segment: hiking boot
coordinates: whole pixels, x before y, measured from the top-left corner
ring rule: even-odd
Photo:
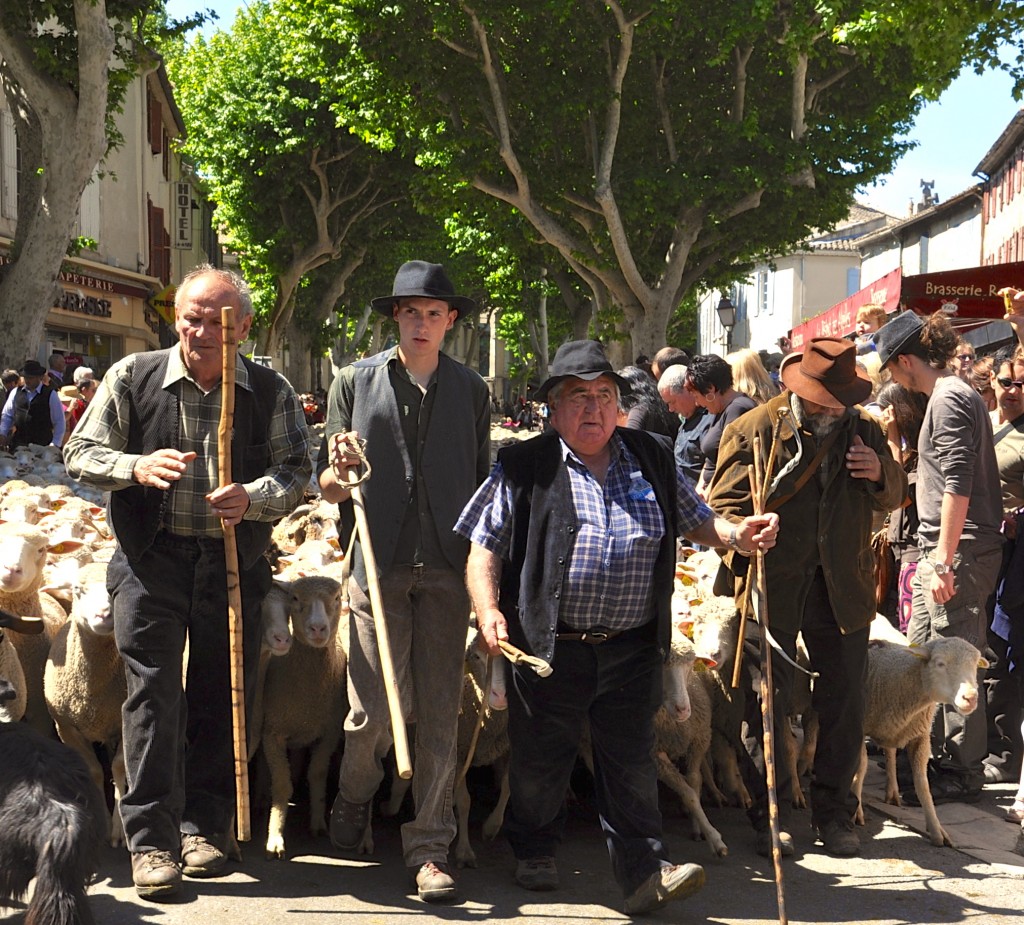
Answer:
[[[631,915],[645,914],[658,908],[673,900],[685,898],[695,893],[704,886],[705,878],[704,870],[700,865],[688,864],[662,867],[648,878],[635,892],[625,899],[624,906],[625,913]]]
[[[176,894],[181,887],[182,875],[178,860],[168,851],[153,850],[144,852],[132,853],[131,857],[132,875],[136,891],[141,898],[160,899]]]
[[[772,858],[772,842],[770,830],[765,829],[755,832],[755,850],[758,855],[767,858]],[[795,855],[795,847],[792,837],[788,832],[780,831],[779,835],[781,856],[788,857]]]
[[[458,890],[448,862],[427,861],[418,868],[412,868],[419,898],[425,902],[432,903],[450,902],[458,898]]]
[[[339,794],[332,807],[329,824],[330,839],[335,848],[341,851],[351,852],[357,850],[370,821],[370,802],[352,803],[345,800]]]
[[[198,878],[215,876],[222,872],[227,862],[227,856],[212,839],[199,834],[181,834],[181,855],[182,871],[186,876]]]
[[[852,857],[859,854],[860,843],[852,822],[848,820],[833,819],[818,827],[818,836],[827,854],[839,857]]]
[[[522,888],[533,891],[551,891],[559,888],[559,878],[554,857],[550,856],[537,857],[518,860],[515,873],[515,882]]]

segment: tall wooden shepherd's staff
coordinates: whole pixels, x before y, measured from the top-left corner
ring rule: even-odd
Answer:
[[[222,522],[224,538],[227,592],[231,697],[236,797],[236,829],[238,842],[245,842],[251,839],[246,732],[242,619],[242,606],[235,527]],[[232,483],[231,439],[233,424],[235,393],[236,340],[233,307],[223,305],[221,312],[223,338],[221,394],[221,411],[218,430],[218,475],[220,487]]]
[[[397,772],[401,779],[410,779],[413,773],[397,678],[395,673],[374,551],[372,545],[360,484],[368,476],[368,472],[360,477],[352,468],[346,469],[343,474],[335,464],[335,472],[340,480],[347,483],[353,507],[366,574],[381,667],[391,722]],[[336,459],[343,450],[359,457],[366,464],[366,459],[361,446],[339,434],[334,439],[332,450],[332,459]]]
[[[754,584],[753,599],[760,629],[761,704],[763,727],[763,746],[768,796],[769,823],[772,845],[772,855],[776,881],[778,914],[780,925],[787,925],[788,921],[786,910],[780,836],[778,797],[776,778],[773,700],[774,688],[772,669],[771,648],[768,642],[768,624],[767,589],[763,550],[755,549],[754,575],[748,577],[748,583]],[[761,458],[761,443],[759,434],[755,434],[753,441],[753,466],[749,467],[749,473],[754,515],[761,515],[764,511],[764,491],[765,475]],[[771,457],[774,462],[774,440]]]

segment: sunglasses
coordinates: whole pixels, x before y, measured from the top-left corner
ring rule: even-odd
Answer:
[[[1024,390],[1024,380],[1015,380],[1004,377],[997,377],[997,381],[1005,390],[1014,387]]]
[[[973,362],[975,358],[974,354],[959,354],[956,359],[963,360],[968,360]]]

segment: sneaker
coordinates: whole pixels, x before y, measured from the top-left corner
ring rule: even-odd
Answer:
[[[131,860],[133,882],[139,896],[144,898],[161,899],[177,893],[181,887],[182,875],[178,860],[168,851],[153,850],[145,852],[132,853]]]
[[[1019,772],[1015,774],[1008,769],[989,764],[985,764],[983,768],[984,779],[986,783],[992,784],[1007,783],[1017,783],[1020,777]]]
[[[1016,823],[1020,823],[1024,824],[1024,799],[1017,798],[1010,807],[1006,809],[1005,814],[1006,821]]]
[[[980,799],[982,792],[982,787],[972,787],[960,775],[947,773],[929,781],[929,786],[933,801],[936,805],[953,802],[974,803]],[[921,805],[915,790],[911,788],[901,792],[901,799],[908,806],[917,807]]]
[[[212,839],[198,834],[181,834],[181,855],[182,871],[186,876],[199,878],[216,876],[223,870],[227,862],[227,856]]]
[[[350,803],[338,795],[332,807],[329,824],[330,839],[334,847],[342,851],[355,851],[359,846],[370,820],[370,802],[358,803]]]
[[[828,854],[839,857],[854,857],[860,852],[860,843],[852,822],[848,820],[833,819],[818,827],[818,836]]]
[[[427,861],[418,868],[412,868],[419,898],[425,902],[432,903],[451,902],[459,896],[453,875],[447,862],[439,862]]]
[[[770,830],[758,830],[755,834],[755,850],[758,855],[767,858],[772,858],[772,843]],[[779,836],[781,856],[788,857],[795,855],[795,847],[792,837],[788,832],[780,831]]]
[[[625,913],[631,915],[645,914],[658,908],[673,900],[685,898],[695,893],[703,887],[705,880],[705,874],[701,865],[687,864],[663,867],[647,878],[636,891],[625,899],[624,908]]]
[[[524,889],[535,891],[551,891],[559,888],[559,879],[554,856],[541,856],[518,860],[515,873],[515,882]]]

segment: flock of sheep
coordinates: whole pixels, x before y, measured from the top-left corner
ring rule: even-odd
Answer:
[[[94,870],[97,827],[113,846],[125,844],[117,804],[125,788],[120,709],[125,697],[124,673],[115,646],[105,570],[114,546],[98,494],[68,481],[56,449],[39,447],[0,457],[0,752],[0,900],[21,898],[36,877],[26,925],[91,923],[83,885]],[[344,734],[348,633],[345,569],[332,507],[317,500],[304,505],[274,528],[276,582],[264,602],[258,696],[251,709],[250,758],[262,751],[271,780],[266,856],[286,858],[285,822],[293,787],[289,750],[309,749],[308,773],[311,834],[325,835],[328,768]],[[702,807],[702,799],[750,805],[738,768],[742,708],[730,682],[738,619],[733,600],[715,597],[711,589],[717,556],[701,552],[680,566],[674,603],[676,623],[664,678],[664,702],[657,716],[655,756],[661,781],[678,794],[693,823],[694,836],[706,840],[714,855],[724,857],[729,850]],[[866,733],[885,749],[890,766],[886,799],[896,803],[895,748],[907,747],[932,843],[952,844],[936,815],[926,781],[931,720],[938,703],[949,703],[965,714],[977,707],[979,650],[956,638],[911,648],[891,637],[871,647]],[[489,839],[498,834],[509,794],[506,670],[521,670],[481,655],[472,626],[467,633],[464,702],[458,733],[459,773],[454,800],[460,828],[454,855],[459,866],[476,865],[468,834],[469,796],[464,773],[467,766],[494,766],[500,795],[482,830]],[[782,736],[785,758],[793,768],[794,804],[804,805],[797,770],[809,767],[813,724],[809,691],[794,704],[802,714],[806,740],[801,758],[791,734]],[[106,747],[113,783],[113,811],[98,808],[107,783],[93,745]],[[397,814],[409,783],[395,778],[382,815]],[[75,805],[83,778],[92,782],[86,805]],[[361,851],[373,851],[372,829],[368,828]],[[855,788],[859,797],[867,753]]]

